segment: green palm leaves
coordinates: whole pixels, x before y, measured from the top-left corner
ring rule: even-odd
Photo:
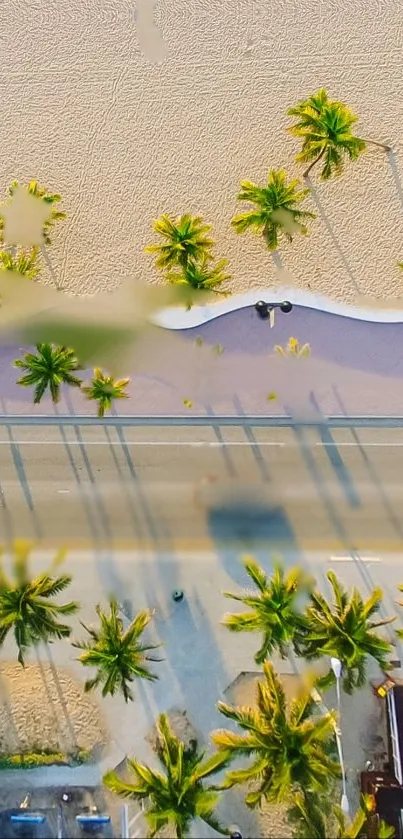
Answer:
[[[153,225],[153,229],[164,240],[158,244],[153,244],[146,247],[146,252],[157,254],[155,265],[159,269],[170,269],[179,265],[184,267],[191,261],[196,263],[206,258],[211,259],[214,242],[209,236],[212,226],[204,224],[201,217],[184,214],[173,220],[167,215],[163,214],[160,219],[156,220]]]
[[[357,117],[350,108],[341,102],[329,99],[326,89],[322,89],[300,102],[294,107],[288,110],[288,115],[298,118],[296,124],[287,129],[292,135],[302,140],[302,149],[295,160],[310,164],[303,175],[307,177],[314,166],[322,160],[321,179],[326,180],[332,177],[342,174],[345,159],[356,160],[365,149],[368,142],[387,150],[389,146],[373,141],[365,140],[354,135],[353,130]]]
[[[371,839],[391,839],[394,835],[394,829],[378,818],[375,811],[375,798],[370,795],[361,796],[360,806],[350,821],[339,808],[332,808],[331,795],[327,794],[319,795],[297,791],[293,796],[293,804],[287,811],[289,822],[293,829],[293,835],[294,839],[348,839],[361,839],[365,836],[371,836]]]
[[[363,600],[358,590],[354,588],[351,595],[343,588],[332,571],[327,576],[332,588],[334,602],[331,606],[320,592],[311,593],[311,604],[305,613],[309,624],[309,630],[304,642],[304,656],[309,660],[324,656],[337,657],[343,665],[343,685],[347,693],[351,693],[353,689],[364,685],[366,676],[366,658],[371,657],[377,661],[382,670],[388,670],[387,656],[392,652],[392,644],[380,636],[376,630],[392,622],[395,618],[386,618],[373,622],[372,617],[379,612],[382,600],[382,593],[380,589],[375,589],[367,601]]]
[[[238,195],[238,200],[246,201],[254,205],[254,209],[238,214],[233,218],[231,223],[238,235],[248,231],[262,235],[269,250],[274,251],[278,250],[280,234],[291,242],[296,234],[306,235],[308,231],[305,221],[316,218],[314,213],[300,209],[299,206],[310,193],[309,189],[298,189],[300,183],[297,179],[287,182],[287,173],[283,170],[270,170],[268,177],[267,185],[261,187],[250,181],[241,181],[241,191]]]
[[[30,279],[35,279],[38,275],[40,270],[37,259],[38,259],[38,248],[34,247],[29,250],[20,250],[15,254],[7,250],[0,251],[0,269],[17,273]]]
[[[41,343],[36,345],[37,353],[25,353],[22,359],[15,360],[14,366],[26,372],[16,382],[25,387],[34,387],[34,404],[39,404],[47,390],[49,390],[53,403],[60,402],[60,391],[62,383],[80,388],[81,380],[74,374],[80,366],[73,350],[62,346],[55,346],[49,343]]]
[[[274,801],[286,800],[293,788],[315,792],[327,789],[330,778],[338,778],[340,774],[339,764],[332,759],[335,719],[332,714],[316,718],[312,716],[313,702],[309,689],[287,705],[284,690],[271,663],[265,662],[263,666],[264,681],[258,682],[256,692],[256,708],[237,708],[219,701],[218,708],[222,714],[238,724],[246,733],[241,735],[226,730],[213,732],[212,739],[220,753],[235,758],[246,756],[251,758],[251,764],[244,769],[230,771],[225,778],[225,788],[238,784],[253,783],[255,788],[245,799],[248,806],[253,807],[259,806],[264,798]]]
[[[104,417],[106,411],[111,409],[115,400],[128,398],[128,394],[125,392],[130,380],[129,378],[115,379],[110,375],[104,372],[99,368],[95,368],[93,377],[90,384],[81,388],[88,399],[98,402],[97,413],[98,417]]]
[[[83,622],[82,625],[90,637],[90,641],[76,642],[72,645],[84,651],[79,658],[84,666],[96,668],[96,675],[85,683],[86,693],[102,685],[102,696],[111,695],[121,691],[126,702],[134,698],[130,686],[136,677],[153,681],[159,678],[148,668],[148,661],[159,661],[147,654],[151,651],[157,649],[157,645],[145,645],[142,640],[142,635],[152,619],[153,614],[151,610],[142,610],[125,630],[117,602],[113,597],[109,602],[110,610],[108,615],[98,604],[96,611],[100,624],[98,629],[88,628]]]
[[[195,820],[200,819],[220,834],[226,833],[215,817],[214,812],[220,794],[214,786],[206,786],[203,782],[214,775],[227,765],[226,755],[216,754],[206,760],[204,753],[198,751],[196,744],[188,748],[173,734],[166,714],[161,714],[158,719],[157,727],[159,740],[158,755],[163,771],[156,771],[134,759],[128,760],[128,766],[133,776],[133,782],[123,781],[114,771],[108,772],[103,779],[106,786],[114,792],[125,798],[131,798],[138,801],[148,801],[149,805],[145,814],[149,827],[149,836],[153,837],[166,826],[174,829],[177,839],[183,839],[188,836],[190,827]]]
[[[299,648],[307,628],[307,623],[302,611],[304,598],[311,588],[311,582],[301,568],[294,568],[286,573],[281,563],[276,563],[272,574],[269,578],[255,561],[251,558],[244,561],[245,570],[257,589],[256,594],[247,592],[240,595],[224,592],[224,596],[231,598],[242,603],[249,608],[248,612],[226,615],[222,622],[231,632],[257,632],[262,634],[263,642],[255,657],[256,663],[260,664],[276,650],[285,658],[291,647]]]
[[[220,260],[213,266],[208,257],[204,256],[198,264],[190,260],[181,271],[173,270],[167,272],[166,278],[169,283],[181,286],[186,286],[193,290],[200,291],[210,291],[216,294],[228,295],[230,293],[219,289],[221,285],[231,278],[229,274],[225,270],[228,263],[225,259]]]
[[[327,657],[335,657],[341,661],[343,669],[343,685],[348,694],[365,683],[367,657],[373,657],[384,671],[388,668],[387,656],[392,652],[392,645],[378,633],[378,629],[392,622],[395,618],[384,618],[373,622],[372,618],[381,609],[382,591],[376,588],[366,602],[355,588],[350,594],[343,588],[332,571],[327,576],[333,591],[333,603],[329,604],[324,596],[314,589],[314,581],[299,568],[290,569],[287,573],[280,562],[276,562],[270,576],[251,558],[244,561],[245,569],[258,591],[239,594],[225,592],[224,596],[229,597],[246,605],[251,611],[226,615],[222,623],[233,632],[257,632],[262,634],[262,644],[255,657],[255,661],[260,664],[276,650],[284,658],[292,647],[298,655],[311,660]],[[333,681],[334,675],[330,669],[324,683]]]
[[[338,828],[337,835],[337,839],[362,839],[363,835],[363,831],[373,839],[392,839],[395,835],[394,828],[390,826],[376,816],[376,804],[374,796],[370,795],[361,796],[360,806],[351,821],[348,821],[341,811],[337,811]]]
[[[220,260],[213,264],[213,252],[214,242],[210,237],[211,226],[205,224],[200,216],[182,215],[173,221],[169,216],[164,214],[155,222],[152,229],[162,237],[162,242],[145,247],[146,252],[157,254],[155,266],[164,271],[164,277],[169,283],[184,287],[187,308],[191,308],[193,300],[197,298],[198,292],[208,292],[218,294],[229,294],[218,288],[232,277],[225,270],[228,263],[225,259]]]
[[[53,599],[71,584],[71,578],[68,574],[54,577],[49,573],[43,573],[31,578],[28,569],[29,555],[31,547],[28,543],[16,542],[14,546],[13,565],[13,577],[9,577],[1,566],[0,569],[0,646],[4,641],[9,631],[13,631],[18,650],[18,660],[24,667],[24,655],[27,649],[42,642],[46,643],[58,639],[69,637],[71,633],[71,627],[59,621],[59,616],[75,614],[79,607],[77,603],[71,602],[61,605],[57,604]],[[62,552],[56,556],[54,565],[58,565],[63,557]]]

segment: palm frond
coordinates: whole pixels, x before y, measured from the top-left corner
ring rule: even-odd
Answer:
[[[253,209],[236,215],[231,223],[237,233],[243,233],[249,230],[262,235],[269,250],[274,251],[278,248],[279,236],[282,235],[290,242],[296,233],[306,235],[307,229],[303,222],[317,217],[313,212],[300,209],[299,205],[311,194],[309,189],[300,189],[298,180],[287,181],[287,176],[285,170],[271,170],[268,175],[267,185],[262,187],[250,181],[241,181],[241,190],[237,197],[241,201],[246,201],[254,205]]]

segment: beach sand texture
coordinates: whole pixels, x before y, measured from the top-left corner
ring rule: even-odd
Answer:
[[[136,0],[36,0],[3,0],[0,10],[2,41],[2,75],[0,85],[0,118],[3,132],[0,150],[0,183],[5,186],[13,177],[23,181],[32,178],[62,193],[69,218],[55,234],[52,254],[55,270],[69,289],[76,292],[112,289],[126,276],[153,282],[158,280],[151,256],[144,253],[144,246],[152,240],[151,221],[162,213],[199,213],[214,226],[217,256],[229,258],[235,293],[276,284],[275,267],[260,238],[236,235],[229,226],[232,215],[243,207],[235,200],[241,178],[263,182],[270,167],[285,167],[291,176],[302,174],[302,166],[293,163],[299,144],[284,130],[290,122],[285,110],[323,85],[360,114],[359,134],[393,144],[393,155],[372,148],[338,180],[323,184],[315,174],[313,195],[306,207],[319,213],[310,235],[282,248],[280,258],[296,284],[350,302],[358,292],[385,297],[403,297],[403,274],[395,265],[403,256],[403,191],[402,187],[403,81],[401,70],[403,31],[400,6],[395,0],[273,0]]]

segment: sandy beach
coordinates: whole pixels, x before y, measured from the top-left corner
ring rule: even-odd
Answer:
[[[39,5],[23,0],[4,0],[0,12],[3,48],[0,112],[3,134],[0,156],[1,189],[14,177],[23,182],[31,177],[62,194],[69,218],[55,235],[52,254],[55,270],[69,289],[76,292],[113,289],[125,276],[155,282],[159,279],[144,246],[152,240],[151,221],[162,213],[200,213],[214,228],[217,256],[229,258],[235,293],[277,284],[275,265],[259,237],[235,236],[229,221],[238,209],[236,196],[241,178],[263,182],[270,167],[285,167],[292,177],[302,172],[293,161],[299,145],[287,133],[286,109],[322,85],[360,114],[358,130],[363,136],[393,144],[391,155],[374,148],[348,168],[343,179],[322,184],[316,175],[307,208],[318,213],[311,235],[281,249],[281,261],[297,286],[330,295],[337,300],[351,301],[358,292],[383,297],[402,297],[403,277],[395,263],[403,258],[403,211],[402,170],[403,82],[401,71],[402,31],[399,6],[392,0],[321,1],[239,0],[188,0],[182,3],[117,0],[55,0]]]

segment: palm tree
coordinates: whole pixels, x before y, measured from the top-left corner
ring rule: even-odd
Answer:
[[[241,191],[236,198],[242,201],[247,201],[255,205],[254,209],[238,214],[233,218],[231,223],[237,233],[241,234],[248,230],[262,235],[270,251],[276,251],[279,243],[279,235],[283,234],[287,240],[291,242],[296,232],[306,236],[308,230],[304,223],[308,219],[312,219],[316,217],[314,213],[301,210],[297,207],[310,193],[309,189],[298,190],[299,183],[297,179],[287,182],[287,176],[285,170],[270,170],[267,185],[263,187],[249,181],[241,181]]]
[[[312,589],[312,585],[301,568],[294,568],[286,573],[281,562],[276,562],[272,576],[268,578],[262,568],[252,558],[247,558],[243,563],[247,573],[257,589],[256,593],[246,592],[239,595],[224,591],[224,596],[240,602],[249,607],[250,611],[226,615],[222,622],[231,632],[257,632],[262,634],[263,642],[255,657],[256,663],[260,664],[276,650],[285,659],[291,646],[298,649],[307,626],[300,607],[301,598]]]
[[[130,378],[116,379],[104,372],[99,368],[94,368],[92,380],[88,386],[82,386],[82,391],[86,394],[87,398],[98,402],[98,406],[97,413],[98,417],[104,417],[106,411],[111,409],[114,400],[119,399],[127,399],[128,395],[125,390],[130,381]]]
[[[318,792],[328,789],[331,779],[340,777],[340,764],[333,760],[335,715],[330,713],[320,717],[311,716],[315,704],[310,689],[305,689],[288,706],[283,688],[270,662],[265,661],[263,665],[264,682],[257,682],[256,707],[234,707],[222,702],[218,702],[218,708],[223,715],[237,723],[247,734],[241,735],[225,730],[217,731],[212,734],[212,741],[224,755],[234,758],[247,756],[254,759],[247,768],[229,771],[222,788],[229,788],[237,784],[257,783],[256,788],[245,797],[246,804],[251,807],[259,806],[264,798],[274,801],[284,801],[294,789],[299,789],[308,792]]]
[[[60,389],[62,384],[67,384],[76,387],[81,387],[81,379],[74,375],[75,371],[80,370],[80,366],[74,351],[69,348],[48,343],[38,343],[36,347],[37,353],[25,353],[22,359],[15,360],[14,366],[27,372],[18,379],[17,383],[25,387],[34,386],[34,404],[40,403],[47,389],[49,389],[53,403],[58,403],[60,399]]]
[[[185,214],[173,220],[168,215],[163,214],[160,219],[153,222],[153,230],[162,237],[163,241],[158,244],[153,244],[146,247],[146,252],[158,254],[155,264],[158,269],[170,269],[176,266],[186,267],[189,261],[196,263],[200,261],[212,259],[211,250],[214,244],[213,240],[208,236],[212,226],[204,224],[202,217]]]
[[[391,839],[394,835],[394,829],[378,818],[375,813],[375,801],[374,796],[368,795],[362,796],[360,806],[356,813],[351,820],[346,818],[340,807],[332,807],[332,794],[322,795],[311,794],[297,791],[293,797],[293,804],[287,812],[289,822],[293,829],[293,835],[294,839],[338,839],[364,839],[369,836],[373,839]]]
[[[274,349],[277,354],[286,357],[305,358],[310,356],[310,343],[301,344],[297,338],[290,337],[285,348],[280,345],[275,345]]]
[[[82,625],[90,637],[90,641],[74,642],[73,646],[84,651],[78,659],[85,666],[97,668],[96,676],[85,682],[85,691],[89,692],[102,684],[102,696],[113,695],[120,690],[126,702],[134,698],[129,685],[136,677],[153,681],[159,678],[149,670],[148,661],[160,661],[146,654],[150,651],[157,648],[157,645],[145,645],[142,641],[142,634],[152,619],[153,613],[150,609],[142,611],[124,628],[117,601],[113,597],[109,602],[110,611],[108,615],[98,604],[96,610],[100,623],[99,629],[89,628],[83,622]]]
[[[360,806],[355,815],[351,821],[347,821],[342,811],[337,807],[336,814],[338,825],[337,839],[366,839],[366,837],[371,837],[371,839],[392,839],[395,835],[394,828],[378,818],[375,811],[375,797],[371,795],[363,795],[361,798]]]
[[[375,141],[361,138],[355,136],[352,129],[358,118],[351,109],[341,102],[329,99],[326,89],[322,88],[317,92],[288,110],[288,115],[297,117],[297,123],[288,129],[293,136],[303,140],[302,150],[296,157],[297,161],[306,162],[310,164],[304,173],[303,178],[307,178],[311,170],[319,161],[323,160],[323,166],[320,177],[325,181],[335,175],[341,175],[343,170],[345,157],[355,161],[365,149],[368,142],[382,148],[386,151],[390,150],[389,146]]]
[[[54,577],[49,573],[43,573],[31,578],[28,572],[29,555],[32,545],[21,541],[13,545],[13,578],[8,576],[0,564],[0,645],[2,645],[9,631],[13,631],[18,650],[18,661],[24,666],[24,653],[30,647],[34,647],[41,642],[50,643],[55,639],[68,638],[71,633],[71,627],[58,621],[59,615],[74,615],[80,607],[73,601],[60,605],[50,600],[67,588],[71,581],[69,574]],[[64,556],[64,552],[59,552],[56,556],[51,571],[59,564]]]
[[[199,752],[195,741],[188,747],[174,735],[171,729],[166,714],[161,714],[157,721],[158,741],[158,756],[163,771],[156,771],[133,758],[128,760],[128,766],[133,775],[133,782],[125,782],[113,771],[108,772],[103,779],[104,784],[112,791],[125,798],[148,802],[145,817],[149,826],[149,837],[154,837],[156,833],[166,826],[174,829],[177,839],[184,839],[189,833],[190,826],[195,820],[200,819],[220,834],[226,833],[215,817],[214,812],[220,794],[216,787],[204,785],[203,781],[214,775],[227,765],[227,759],[222,754],[215,754],[206,760],[204,752]]]
[[[0,252],[0,270],[4,270],[20,274],[30,279],[34,279],[38,276],[40,268],[37,261],[38,255],[38,247],[33,247],[29,250],[19,250],[15,255],[13,252],[4,250]]]
[[[331,810],[331,802],[332,798],[331,794],[325,795],[320,795],[302,790],[296,790],[292,796],[292,803],[287,812],[288,821],[293,830],[292,835],[294,839],[325,839],[328,834],[328,821]]]
[[[377,661],[382,670],[388,669],[387,655],[392,652],[392,644],[380,636],[376,630],[394,621],[394,617],[375,621],[371,620],[372,616],[379,612],[382,600],[382,591],[377,587],[367,601],[363,600],[359,591],[354,588],[350,596],[338,581],[334,572],[329,571],[327,577],[333,589],[334,604],[329,605],[324,596],[316,591],[310,594],[311,603],[306,612],[309,628],[303,644],[303,655],[309,660],[325,656],[336,657],[343,665],[343,685],[346,692],[351,693],[355,687],[364,686],[366,679],[366,660],[369,655]],[[325,681],[330,684],[334,679],[333,671],[329,671]]]
[[[199,264],[190,260],[181,270],[177,271],[173,270],[167,272],[166,277],[167,281],[172,284],[185,287],[185,293],[204,291],[220,295],[228,296],[231,293],[218,287],[232,278],[225,270],[229,260],[224,259],[217,261],[215,265],[209,265],[210,259],[204,255]],[[192,298],[188,304],[188,308],[191,308],[192,302]]]
[[[49,217],[45,220],[43,228],[44,244],[48,246],[52,244],[50,236],[54,227],[58,221],[63,220],[67,218],[66,214],[55,207],[61,200],[61,196],[56,193],[49,193],[46,188],[40,186],[36,180],[31,180],[26,187],[29,194],[41,199],[49,206]],[[8,188],[8,194],[11,198],[20,187],[19,182],[14,180]],[[0,215],[0,235],[4,227],[4,222]]]

